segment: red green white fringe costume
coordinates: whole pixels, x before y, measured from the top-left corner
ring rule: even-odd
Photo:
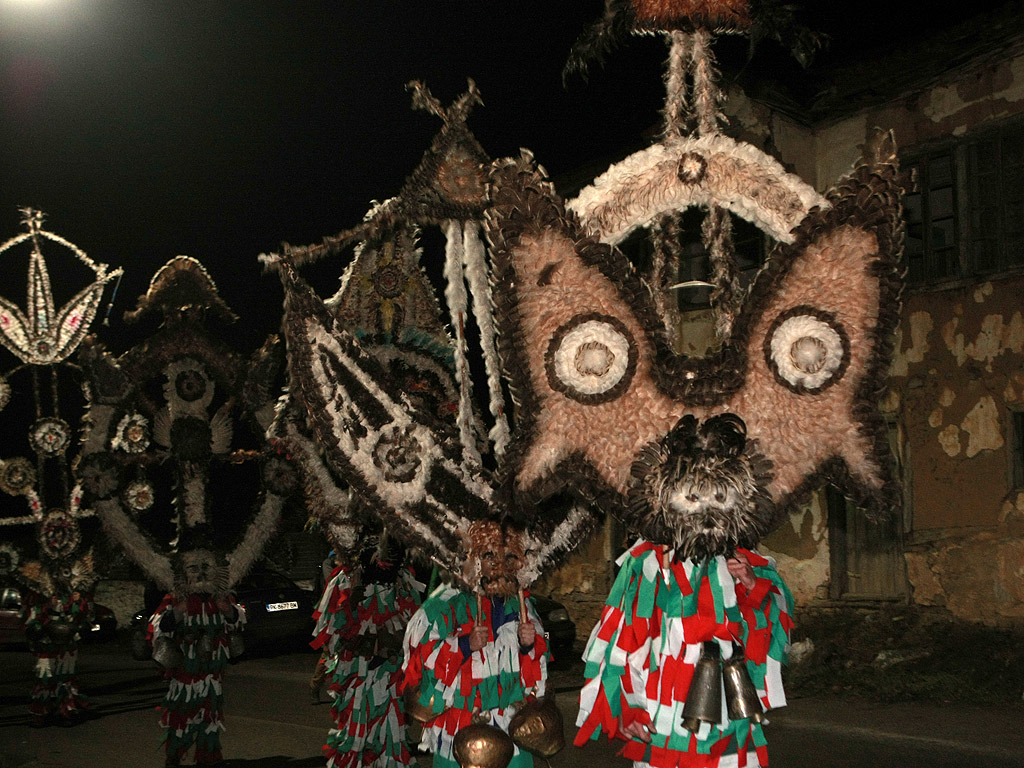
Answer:
[[[483,624],[489,628],[489,640],[484,648],[467,656],[459,638],[466,638],[476,624],[477,600],[476,595],[442,584],[426,601],[410,622],[405,637],[405,686],[419,690],[421,704],[427,706],[433,696],[436,717],[424,724],[420,748],[434,753],[433,768],[454,768],[458,765],[453,756],[454,737],[460,729],[471,724],[475,710],[490,723],[506,731],[514,712],[513,706],[532,696],[542,697],[545,691],[548,653],[542,626],[531,601],[527,600],[529,618],[536,630],[536,640],[531,648],[522,653],[518,635],[519,597],[483,599]],[[517,748],[509,768],[526,768],[533,765],[532,755]],[[493,626],[502,620],[496,632]]]
[[[414,760],[406,742],[407,725],[399,690],[402,674],[397,657],[359,655],[352,649],[361,647],[367,637],[373,638],[385,630],[400,638],[419,603],[419,596],[424,587],[408,569],[402,569],[392,584],[364,584],[362,600],[353,606],[351,582],[339,567],[332,575],[316,612],[317,624],[315,646],[324,645],[337,655],[333,665],[329,694],[333,697],[332,714],[337,727],[329,731],[327,742],[323,749],[328,768],[390,768],[413,765]]]
[[[221,759],[220,732],[224,731],[222,675],[230,655],[228,635],[232,631],[240,631],[245,625],[245,611],[230,598],[231,605],[235,608],[235,621],[228,621],[222,614],[213,598],[193,594],[187,597],[185,614],[180,621],[163,621],[173,610],[179,599],[172,594],[167,594],[151,618],[149,626],[150,637],[154,643],[165,637],[171,638],[182,651],[184,662],[181,667],[164,671],[170,686],[160,706],[160,724],[165,730],[163,739],[168,763],[180,760],[194,743],[196,765],[217,763]]]
[[[85,597],[75,600],[70,596],[55,606],[47,599],[29,592],[22,616],[28,636],[40,638],[32,643],[32,649],[36,657],[35,672],[36,682],[31,693],[29,713],[39,721],[52,714],[66,720],[74,718],[87,709],[87,698],[79,691],[76,678],[78,634],[79,627],[91,620],[91,602]],[[48,629],[55,620],[67,620],[74,629],[66,641],[57,641]]]
[[[731,656],[733,640],[744,645],[748,672],[766,710],[786,705],[780,670],[788,652],[793,600],[771,560],[749,550],[741,550],[752,564],[757,583],[749,592],[729,574],[724,557],[716,557],[710,563],[672,562],[673,550],[640,540],[616,562],[621,567],[599,621],[592,632],[584,654],[586,683],[581,691],[576,745],[598,737],[603,730],[610,737],[619,736],[619,718],[626,725],[634,721],[651,727],[651,745],[631,738],[621,753],[638,764],[666,768],[726,768],[769,765],[762,725],[748,720],[730,721],[725,714],[718,725],[703,723],[695,733],[682,727],[683,706],[703,641],[718,640],[724,660]]]
[[[313,632],[314,640],[310,643],[311,647],[323,649],[328,655],[332,656],[345,650],[341,647],[341,641],[352,637],[358,629],[351,600],[352,583],[343,566],[338,566],[333,571],[313,615],[316,624]]]

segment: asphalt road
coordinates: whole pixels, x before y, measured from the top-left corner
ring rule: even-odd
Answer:
[[[787,708],[773,713],[768,732],[772,768],[876,768],[881,765],[908,768],[1020,768],[1024,763],[1024,738],[1019,723],[1023,712],[885,705],[818,699],[797,699]],[[73,728],[30,729],[25,711],[31,683],[32,657],[26,651],[0,650],[0,768],[142,768],[162,766],[156,710],[165,686],[152,663],[132,661],[123,646],[85,646],[80,657],[80,680],[98,716]],[[317,656],[311,652],[252,655],[229,667],[225,680],[227,732],[223,736],[224,752],[231,766],[251,768],[308,768],[325,765],[320,751],[331,723],[328,705],[310,706],[306,685]],[[618,745],[601,742],[580,749],[568,746],[551,761],[552,768],[627,766],[625,759],[616,756]],[[578,667],[553,671],[551,681],[566,722],[566,739],[571,742],[580,675]],[[430,766],[429,757],[422,757],[421,766]]]

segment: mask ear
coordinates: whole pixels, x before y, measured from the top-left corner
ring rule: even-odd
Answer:
[[[891,454],[877,403],[884,389],[892,352],[892,334],[898,320],[901,279],[899,264],[903,244],[902,189],[897,180],[897,162],[892,135],[878,133],[868,145],[852,172],[827,194],[830,207],[812,210],[799,227],[793,244],[780,246],[754,285],[745,312],[737,321],[736,338],[746,351],[745,385],[726,406],[743,417],[749,432],[775,466],[770,494],[781,506],[795,500],[824,477],[845,490],[860,503],[878,509],[896,505],[899,492],[889,473]]]
[[[516,429],[502,467],[502,502],[535,517],[535,503],[569,486],[581,496],[614,508],[620,504],[638,446],[663,437],[679,419],[678,405],[655,386],[652,371],[659,343],[648,291],[621,252],[584,234],[575,215],[568,211],[530,155],[495,162],[492,169],[488,235],[492,245],[493,291],[500,352],[516,406]]]

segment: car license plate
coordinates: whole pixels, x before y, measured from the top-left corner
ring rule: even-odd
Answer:
[[[298,609],[298,601],[286,601],[288,602],[273,603],[267,604],[267,612],[273,612],[290,610],[294,610]]]

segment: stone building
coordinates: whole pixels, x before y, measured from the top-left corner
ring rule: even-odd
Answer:
[[[763,544],[775,556],[800,605],[891,601],[945,609],[954,619],[1024,627],[1024,154],[1024,23],[1016,3],[941,32],[893,47],[883,55],[849,60],[817,75],[816,98],[801,103],[783,90],[762,89],[750,99],[738,90],[729,94],[730,133],[772,153],[807,182],[823,191],[849,168],[874,125],[892,129],[911,185],[905,204],[907,277],[889,392],[882,404],[905,493],[901,519],[888,524],[870,524],[833,489],[823,489]],[[572,562],[548,578],[545,587],[569,606],[585,638],[608,588],[623,535],[611,522]],[[684,311],[679,348],[688,354],[701,354],[712,341],[707,309]]]

